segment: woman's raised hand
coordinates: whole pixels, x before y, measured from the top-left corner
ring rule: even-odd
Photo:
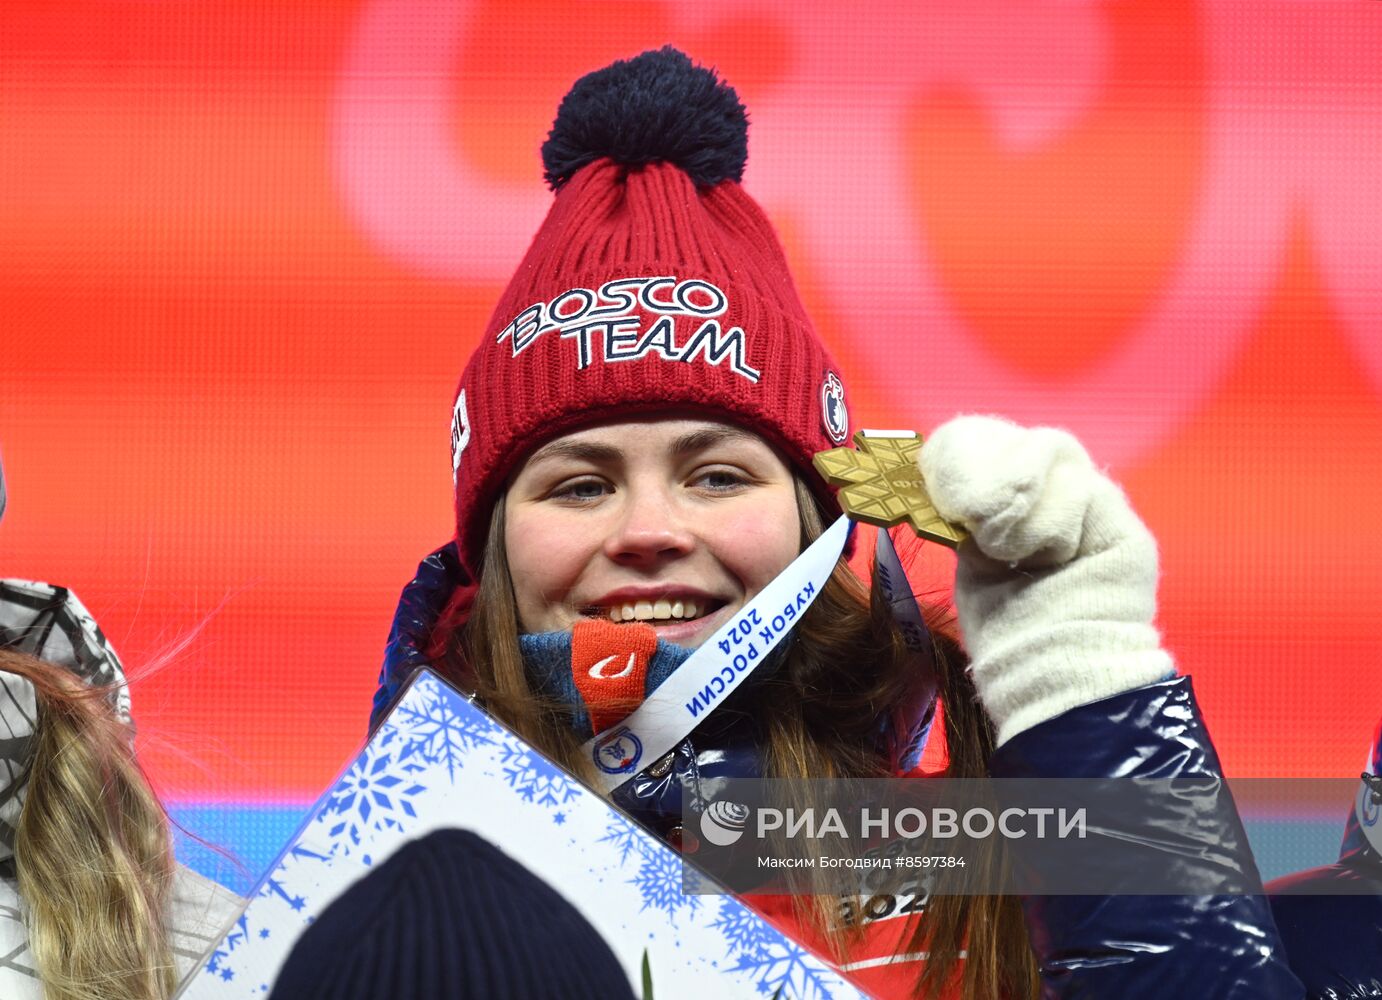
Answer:
[[[960,547],[955,598],[977,692],[998,729],[998,743],[1070,709],[1172,676],[1176,671],[1153,626],[1158,566],[1155,540],[1130,507],[1121,489],[1097,469],[1080,443],[1066,431],[1050,428],[1024,428],[995,417],[960,416],[939,427],[925,442],[918,461],[936,510],[946,519],[964,526],[972,536]]]

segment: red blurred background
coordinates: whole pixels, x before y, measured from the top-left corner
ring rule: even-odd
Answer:
[[[1070,426],[1125,485],[1163,545],[1162,626],[1183,670],[1191,672],[1230,774],[1237,776],[1355,776],[1382,705],[1377,594],[1382,591],[1382,241],[1382,5],[1205,3],[924,4],[549,2],[6,2],[0,13],[0,443],[11,503],[0,530],[0,574],[62,582],[81,594],[131,667],[145,763],[165,795],[181,800],[302,801],[316,797],[362,738],[394,599],[418,559],[448,537],[450,397],[464,360],[548,202],[536,153],[561,95],[581,72],[671,41],[739,87],[753,119],[746,184],[779,224],[807,303],[845,366],[856,424],[929,428],[962,409]]]

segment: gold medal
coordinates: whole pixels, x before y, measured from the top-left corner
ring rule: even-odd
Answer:
[[[814,466],[827,482],[840,488],[839,500],[846,513],[853,519],[884,528],[907,522],[918,536],[955,548],[967,535],[962,528],[944,520],[936,511],[928,495],[917,463],[922,437],[915,431],[857,431],[853,437],[854,447],[841,447],[817,453],[813,458]]]

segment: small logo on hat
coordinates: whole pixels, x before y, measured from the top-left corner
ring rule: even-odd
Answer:
[[[843,383],[833,371],[828,371],[821,387],[821,410],[824,429],[831,440],[837,445],[843,444],[848,436],[849,420],[845,400]]]
[[[600,740],[594,747],[593,760],[598,768],[608,774],[632,773],[640,759],[643,751],[641,742],[627,726],[621,727]]]
[[[456,483],[462,454],[470,440],[471,433],[466,406],[466,393],[463,388],[459,393],[454,406],[451,428],[451,440],[453,460],[453,489]]]

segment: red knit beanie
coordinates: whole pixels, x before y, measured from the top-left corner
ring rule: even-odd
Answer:
[[[776,447],[827,499],[831,494],[810,465],[813,453],[845,443],[850,429],[839,370],[805,314],[774,229],[740,184],[747,150],[747,116],[733,89],[674,49],[664,47],[582,77],[563,101],[542,156],[556,200],[498,305],[461,378],[453,410],[452,436],[458,540],[463,566],[477,580],[491,509],[507,479],[534,448],[575,428],[657,412],[694,411],[753,430]]]

